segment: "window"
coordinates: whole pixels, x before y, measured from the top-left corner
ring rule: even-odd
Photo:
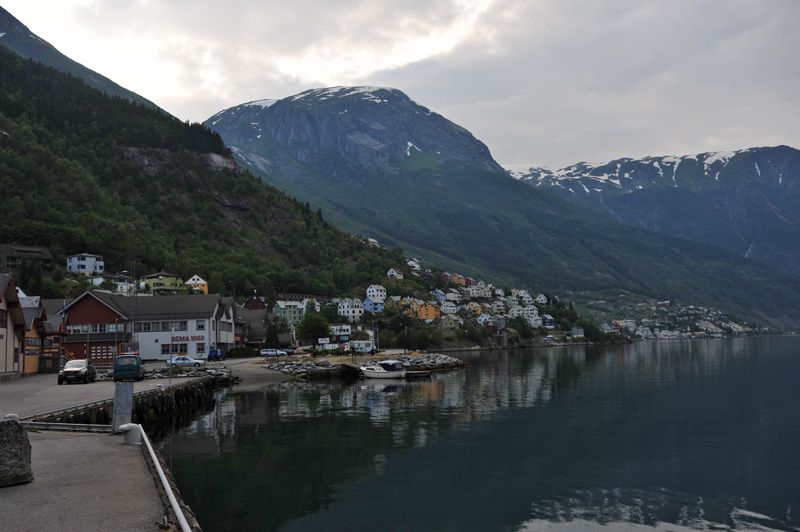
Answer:
[[[187,350],[188,344],[183,343],[181,344],[161,344],[161,355],[183,354],[187,354]]]
[[[0,310],[0,328],[7,328],[7,311],[5,310]]]
[[[196,346],[196,353],[198,356],[205,353],[205,344],[203,343],[197,343]]]
[[[197,320],[196,325],[196,330],[201,331],[201,330],[205,330],[205,320]]]

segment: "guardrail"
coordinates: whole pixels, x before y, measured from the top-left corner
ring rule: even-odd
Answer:
[[[182,532],[192,532],[192,529],[187,521],[179,504],[174,494],[147,435],[142,426],[137,424],[129,423],[119,427],[120,431],[125,432],[125,443],[129,444],[140,445],[137,441],[137,432],[145,443],[153,463],[161,480],[162,486],[166,493],[181,528]]]

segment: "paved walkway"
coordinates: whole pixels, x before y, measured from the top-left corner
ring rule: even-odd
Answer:
[[[146,447],[123,444],[123,435],[42,431],[27,433],[32,449],[32,468],[34,480],[30,483],[0,488],[0,531],[28,532],[55,531],[63,532],[86,531],[154,532],[159,530],[167,512],[159,494],[159,483],[149,471],[143,451]],[[14,413],[23,418],[36,414],[94,401],[114,398],[114,381],[99,381],[94,383],[57,385],[57,374],[31,374],[18,379],[0,382],[0,421],[7,414]],[[134,384],[134,393],[168,383],[166,379],[148,379]],[[234,359],[225,363],[241,369],[256,359]],[[173,385],[188,378],[172,378]],[[250,371],[265,373],[262,368],[256,367]]]
[[[27,433],[32,449],[32,468],[34,480],[30,483],[0,488],[0,529],[17,532],[59,531],[63,532],[86,531],[152,532],[157,531],[165,513],[154,478],[150,473],[140,446],[123,445],[123,435],[117,435],[44,431]]]

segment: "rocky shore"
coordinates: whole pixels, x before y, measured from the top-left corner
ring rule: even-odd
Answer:
[[[190,368],[178,368],[173,370],[172,377],[213,377],[218,380],[226,381],[235,381],[237,378],[234,374],[233,370],[224,363],[216,363]],[[144,379],[169,379],[170,375],[170,368],[166,367],[150,369],[146,368],[144,372]],[[102,381],[113,380],[113,371],[104,372],[99,370],[95,380]]]
[[[302,360],[283,360],[263,365],[267,370],[285,375],[292,378],[308,378],[331,375],[340,375],[341,368],[339,364],[335,364],[327,359],[304,359]],[[397,355],[391,356],[392,359],[401,361],[408,371],[432,371],[453,369],[466,366],[464,362],[457,358],[441,354],[413,354],[411,355]],[[368,365],[386,357],[370,357],[363,363]],[[350,357],[340,357],[344,359],[336,362],[348,362]]]

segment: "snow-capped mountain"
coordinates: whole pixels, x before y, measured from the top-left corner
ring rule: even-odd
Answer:
[[[453,162],[504,175],[504,169],[493,160],[488,148],[465,129],[413,101],[398,89],[374,87],[333,87],[308,90],[280,100],[262,100],[239,105],[215,114],[204,124],[220,133],[241,158],[250,165],[258,167],[269,163],[263,157],[270,141],[283,145],[292,157],[304,163],[316,164],[324,161],[329,170],[340,163],[354,163],[396,174],[406,167],[418,165],[438,166]]]
[[[719,246],[793,275],[800,276],[800,151],[785,146],[679,156],[646,157],[641,159],[623,158],[602,164],[580,163],[555,171],[543,168],[530,168],[526,171],[510,171],[512,176],[537,188],[554,193],[568,200],[608,214],[626,223],[708,244]]]

